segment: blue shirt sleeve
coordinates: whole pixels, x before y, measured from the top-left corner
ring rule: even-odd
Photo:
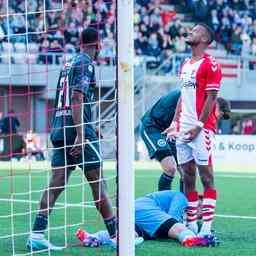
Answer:
[[[92,83],[95,83],[95,72],[94,67],[91,62],[81,60],[75,63],[74,62],[73,71],[73,77],[71,86],[72,90],[76,90],[86,94],[87,90],[92,86]]]

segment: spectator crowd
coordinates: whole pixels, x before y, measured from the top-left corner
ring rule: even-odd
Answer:
[[[102,50],[100,53],[100,58],[102,62],[108,64],[115,55],[114,33],[115,25],[115,2],[100,0],[65,0],[62,7],[62,0],[46,0],[44,6],[44,1],[36,0],[31,0],[25,1],[21,0],[9,1],[8,12],[8,19],[7,12],[6,0],[0,0],[0,48],[2,42],[2,51],[4,52],[4,47],[9,41],[11,47],[14,52],[20,52],[20,45],[37,45],[35,52],[43,53],[37,59],[37,63],[54,63],[50,53],[55,53],[61,56],[62,53],[73,54],[78,50],[79,40],[79,33],[81,29],[90,25],[96,27],[100,32],[102,39]],[[57,55],[56,62],[58,64],[60,60]],[[6,34],[10,35],[8,41]]]
[[[234,121],[231,128],[232,128],[231,133],[231,134],[240,135],[240,134],[245,135],[256,135],[256,120],[255,116],[253,117],[243,118],[235,120],[232,121]]]
[[[32,53],[38,53],[36,63],[60,63],[62,53],[73,54],[77,51],[79,40],[78,35],[82,28],[88,26],[93,26],[99,29],[102,39],[102,49],[99,55],[101,64],[113,63],[115,55],[115,1],[109,0],[65,0],[62,7],[62,0],[47,0],[43,1],[37,0],[16,0],[10,1],[0,0],[0,49],[5,52],[5,45],[9,40],[13,47],[13,51],[20,52],[21,45],[34,45]],[[179,0],[136,0],[134,11],[134,36],[135,52],[137,56],[146,56],[153,61],[147,63],[154,68],[166,60],[175,52],[186,53],[188,49],[185,43],[185,35],[190,28],[186,26],[169,4],[173,4],[177,7],[181,7],[188,17],[192,15],[192,22],[201,21],[207,22],[214,30],[216,34],[216,40],[225,47],[228,53],[245,56],[256,55],[256,0]],[[170,71],[172,63],[167,63],[163,67],[165,73]],[[56,53],[54,61],[51,53]],[[8,41],[6,34],[11,35]],[[10,3],[7,9],[6,3]]]
[[[185,35],[188,31],[188,28],[183,26],[181,20],[177,16],[175,10],[168,9],[168,5],[166,5],[166,1],[156,0],[157,1],[149,0],[137,0],[135,6],[135,22],[134,26],[135,34],[135,39],[134,43],[136,56],[142,56],[140,55],[151,57],[152,62],[148,61],[148,66],[153,68],[168,59],[174,52],[181,53],[186,53],[188,50],[185,40]],[[166,62],[163,67],[165,73],[168,73],[172,67],[172,63]]]
[[[250,55],[256,56],[256,1],[254,0],[186,0],[189,10],[193,12],[194,17],[195,21],[206,21],[212,27],[215,32],[216,36],[216,40],[220,43],[224,45],[228,53],[238,55],[242,55],[243,57],[247,57]]]

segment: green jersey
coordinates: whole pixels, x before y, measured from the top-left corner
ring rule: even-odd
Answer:
[[[174,117],[177,104],[178,100],[180,96],[180,92],[179,90],[175,90],[164,96],[159,99],[144,115],[141,120],[144,126],[155,126],[162,131],[169,127]]]
[[[57,88],[55,103],[55,111],[53,119],[52,129],[51,134],[51,138],[53,145],[71,145],[74,143],[76,136],[76,129],[74,126],[72,115],[71,101],[72,91],[77,91],[82,92],[84,96],[83,119],[84,127],[88,128],[92,128],[90,123],[92,120],[92,115],[91,106],[93,103],[95,84],[95,68],[90,57],[84,53],[80,53],[72,59],[66,63],[60,73]]]

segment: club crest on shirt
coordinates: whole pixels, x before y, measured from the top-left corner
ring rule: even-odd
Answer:
[[[157,143],[159,147],[163,147],[166,146],[166,140],[162,139],[159,139],[157,142]]]
[[[91,74],[93,71],[93,66],[92,65],[88,65],[88,70]]]

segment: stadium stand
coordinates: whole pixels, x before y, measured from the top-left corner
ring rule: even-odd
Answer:
[[[36,32],[29,35],[29,39],[28,50],[26,46],[25,37],[21,34],[26,32],[25,25],[25,15],[10,15],[9,22],[10,33],[12,36],[9,44],[6,37],[8,28],[6,16],[6,6],[5,1],[0,1],[0,51],[6,52],[9,46],[14,53],[13,63],[20,63],[20,53],[28,52],[35,55],[39,51],[36,62],[40,64],[59,64],[60,59],[56,58],[54,62],[52,55],[55,53],[75,53],[79,42],[78,34],[82,27],[88,25],[97,27],[100,31],[101,35],[104,39],[103,50],[101,54],[102,64],[111,62],[104,59],[113,58],[115,53],[113,41],[115,5],[110,2],[100,0],[94,1],[87,0],[81,1],[65,1],[64,6],[64,12],[60,11],[56,11],[60,6],[60,1],[46,1],[46,23],[45,25],[43,14],[43,2],[36,0],[30,0],[27,7],[29,13],[28,17],[29,27],[29,32]],[[9,13],[25,13],[25,2],[16,0],[9,3]],[[22,63],[26,63],[28,61],[25,57]],[[39,33],[47,30],[47,34]],[[31,60],[35,61],[34,55]],[[5,61],[4,56],[1,61]],[[18,55],[16,60],[15,55]]]
[[[244,57],[256,55],[256,14],[255,1],[247,0],[211,0],[207,1],[201,0],[196,1],[192,0],[174,1],[161,0],[157,1],[147,0],[137,0],[135,4],[135,46],[136,56],[148,56],[148,67],[155,68],[165,59],[173,53],[188,52],[185,42],[184,36],[193,23],[202,20],[206,20],[216,33],[216,39],[218,43],[218,51],[214,52],[218,55],[229,54],[240,55]],[[25,20],[24,15],[10,16],[10,29],[14,36],[11,39],[11,49],[16,53],[22,53],[28,50],[33,54],[37,54],[37,49],[45,54],[58,53],[73,53],[76,51],[78,39],[78,33],[82,26],[94,25],[100,29],[103,39],[104,37],[101,54],[101,64],[110,64],[115,55],[115,50],[113,37],[114,23],[113,14],[115,10],[115,6],[111,2],[101,0],[83,1],[68,1],[64,3],[64,13],[49,10],[58,10],[59,1],[46,1],[46,5],[49,11],[46,16],[46,24],[44,24],[44,19],[40,10],[42,10],[42,1],[28,1],[28,11],[40,13],[29,15],[29,30],[37,32],[45,30],[49,31],[47,36],[42,34],[30,36],[30,40],[29,49],[25,49],[24,37],[18,35],[25,32]],[[1,49],[4,53],[7,49],[6,40],[7,28],[6,19],[0,18],[0,33]],[[9,11],[25,13],[25,8],[24,1],[11,1]],[[59,58],[56,58],[56,62],[50,59],[54,57],[44,56],[38,54],[36,62],[38,63],[59,64]],[[0,4],[0,14],[4,14],[5,10],[4,0]],[[234,63],[228,64],[224,63],[225,68],[234,68]],[[162,69],[168,72],[171,67],[167,65]],[[254,68],[256,61],[252,61],[249,68]],[[18,63],[22,57],[17,56]],[[34,55],[31,59],[35,61]],[[190,18],[190,22],[185,22]],[[39,47],[34,47],[36,43]],[[17,59],[14,57],[14,63]]]

